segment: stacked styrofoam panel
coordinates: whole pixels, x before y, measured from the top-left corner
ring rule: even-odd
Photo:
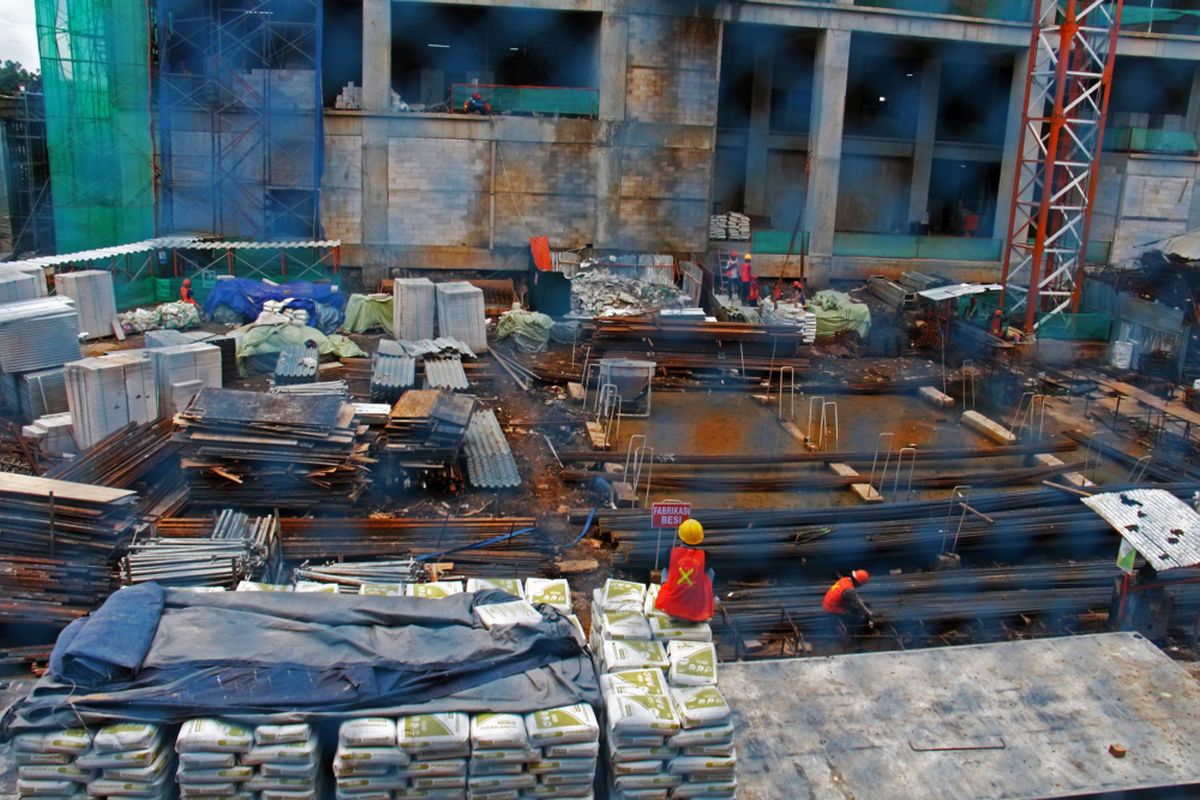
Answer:
[[[6,373],[19,373],[59,366],[80,357],[80,351],[76,311],[72,299],[60,297],[48,297],[0,305],[0,370]]]
[[[45,296],[45,279],[37,275],[13,269],[5,268],[4,264],[0,264],[0,303],[9,303],[34,299]]]
[[[123,351],[104,356],[87,358],[67,364],[65,370],[68,402],[73,422],[75,440],[81,450],[85,450],[108,435],[132,422],[141,423],[152,421],[159,416],[158,395],[152,360],[146,351]]]
[[[465,343],[476,353],[487,352],[485,304],[483,291],[468,282],[454,282],[436,284],[438,337],[454,338]]]
[[[60,367],[19,374],[17,385],[20,407],[24,421],[28,423],[42,416],[67,412],[68,408],[66,393],[64,368]]]
[[[175,796],[173,773],[174,753],[157,723],[114,723],[98,729],[93,736],[93,747],[91,752],[76,759],[76,765],[89,770],[100,770],[99,776],[88,783],[87,794],[91,797],[142,797],[166,800]]]
[[[113,336],[112,322],[117,318],[113,280],[110,272],[97,270],[74,271],[55,275],[55,286],[59,295],[72,298],[76,303],[78,330],[87,340]]]
[[[255,742],[253,733],[249,728],[220,719],[199,718],[186,721],[181,726],[174,746],[180,760],[175,774],[181,798],[206,797],[222,797],[253,798],[246,784],[257,774],[255,768],[243,761]]]
[[[435,285],[428,278],[395,279],[393,290],[394,299],[393,310],[393,329],[395,338],[400,341],[414,341],[434,338],[436,334],[436,312]]]
[[[321,765],[318,737],[306,723],[287,724],[257,726],[254,731],[254,746],[242,759],[242,764],[253,765],[256,769],[256,775],[241,787],[244,791],[255,792],[258,800],[315,800],[322,796]]]
[[[536,784],[535,776],[528,770],[532,761],[540,759],[540,751],[535,751],[530,745],[524,717],[519,714],[497,713],[482,713],[472,716],[470,724],[470,759],[468,765],[467,792],[468,799],[519,796],[521,790],[533,789]]]
[[[160,414],[165,415],[175,414],[185,408],[201,388],[222,388],[222,373],[221,352],[218,347],[205,343],[184,344],[147,350],[153,365]]]
[[[73,427],[70,413],[60,413],[40,417],[22,428],[22,436],[28,440],[34,440],[41,452],[54,457],[77,454],[79,450],[72,435]]]
[[[528,768],[537,781],[532,788],[524,790],[521,798],[594,798],[593,786],[600,747],[600,727],[592,707],[584,702],[574,705],[537,711],[525,715],[526,728],[531,745],[538,749],[538,757]]]
[[[79,767],[76,759],[89,753],[92,745],[92,735],[86,728],[77,728],[24,734],[14,737],[12,747],[17,768],[17,793],[20,798],[33,798],[54,795],[65,797],[84,796],[87,784],[98,775],[96,771]]]

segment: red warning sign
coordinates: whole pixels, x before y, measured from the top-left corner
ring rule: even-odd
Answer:
[[[652,525],[656,528],[676,528],[686,520],[690,518],[691,504],[672,500],[652,503]]]

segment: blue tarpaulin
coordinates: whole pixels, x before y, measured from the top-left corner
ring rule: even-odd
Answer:
[[[252,321],[258,317],[267,301],[292,298],[289,308],[303,309],[309,313],[311,322],[322,321],[314,326],[327,333],[335,330],[342,320],[347,297],[331,284],[300,281],[276,285],[254,280],[233,278],[216,282],[204,305],[204,313],[212,318],[218,307],[223,306],[238,315],[245,321]],[[319,312],[318,305],[336,309],[337,313],[336,323],[326,331],[323,317]]]

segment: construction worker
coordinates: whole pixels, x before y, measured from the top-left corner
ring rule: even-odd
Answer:
[[[670,616],[693,622],[704,622],[712,617],[714,604],[713,585],[714,572],[706,568],[704,551],[699,548],[704,538],[703,528],[700,522],[694,519],[687,519],[678,527],[678,535],[683,544],[671,548],[667,578],[661,587],[655,603],[656,609]]]
[[[739,276],[740,282],[741,298],[745,304],[749,302],[750,285],[753,279],[752,266],[751,262],[752,258],[751,254],[746,253],[740,268],[740,272]]]
[[[1001,309],[996,309],[993,313],[989,328],[989,332],[994,336],[1000,338],[1004,338],[1004,327],[1003,313]]]
[[[864,622],[870,627],[874,628],[873,614],[859,596],[858,590],[868,582],[870,577],[866,570],[858,569],[853,571],[847,576],[841,577],[832,585],[823,598],[822,607],[829,614],[836,615],[845,623],[848,630]]]
[[[733,250],[723,264],[723,277],[725,286],[730,295],[733,296],[733,285],[737,281],[738,269],[738,253]]]
[[[751,307],[757,307],[760,297],[760,287],[757,279],[752,279],[749,290],[748,303]]]
[[[195,298],[194,293],[191,287],[191,283],[190,278],[185,278],[180,288],[180,297],[182,302],[188,303],[199,308],[199,305]]]
[[[804,287],[802,281],[794,281],[792,285],[792,301],[801,306],[805,305],[807,301]]]
[[[478,114],[483,115],[491,113],[491,109],[490,102],[483,99],[479,92],[475,92],[464,102],[463,111],[469,114]]]

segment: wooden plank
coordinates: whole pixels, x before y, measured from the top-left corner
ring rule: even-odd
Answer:
[[[97,503],[104,504],[131,501],[136,497],[136,493],[131,491],[18,474],[14,473],[0,473],[0,492],[48,499],[52,491],[56,500],[66,500],[87,503]]]

